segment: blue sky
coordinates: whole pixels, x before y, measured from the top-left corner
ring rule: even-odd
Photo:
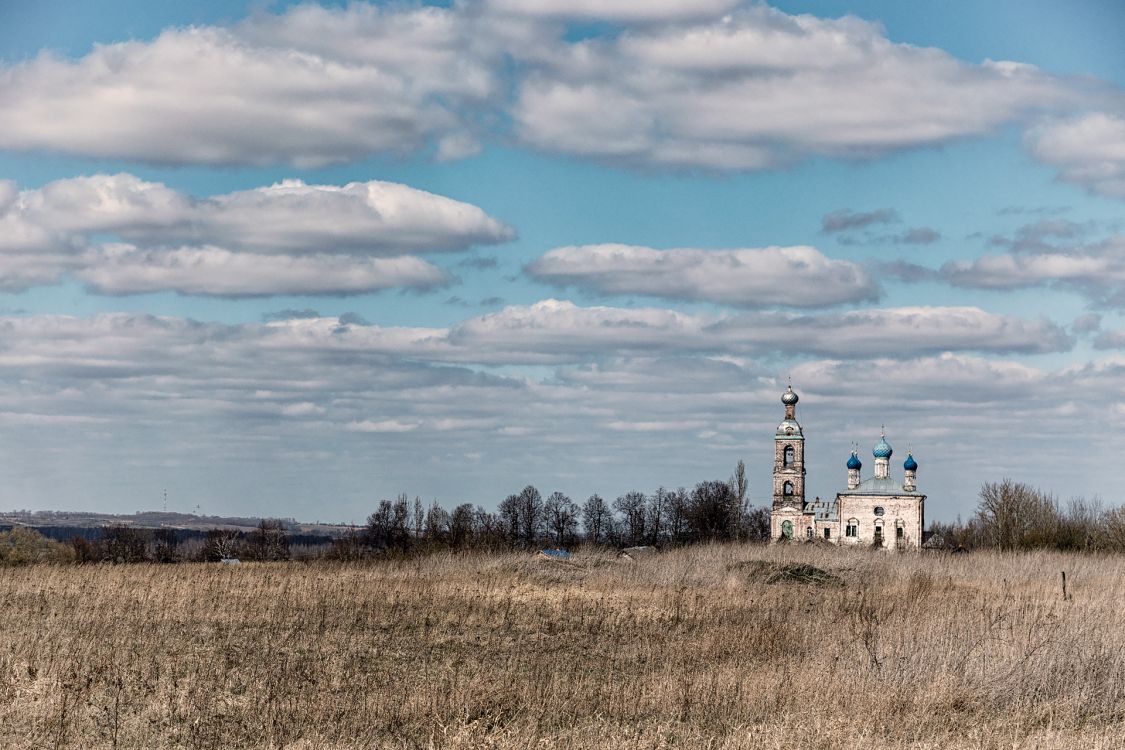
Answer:
[[[1125,53],[1119,43],[1125,9],[1113,2],[787,3],[479,0],[449,5],[75,2],[0,3],[0,443],[7,507],[131,510],[155,507],[166,487],[173,508],[360,521],[378,499],[402,493],[490,507],[527,483],[581,498],[725,477],[745,458],[754,502],[766,503],[772,432],[787,376],[802,395],[799,413],[809,440],[810,492],[828,496],[839,488],[852,441],[867,455],[883,423],[898,455],[913,448],[933,519],[971,513],[980,483],[1011,476],[1068,497],[1097,495],[1113,505],[1122,476],[1110,450],[1122,430],[1125,275]]]

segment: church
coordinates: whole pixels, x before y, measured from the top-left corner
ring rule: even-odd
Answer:
[[[903,465],[902,483],[891,477],[889,465],[894,451],[883,433],[873,449],[874,474],[866,479],[861,478],[862,464],[857,451],[853,450],[847,461],[847,485],[836,494],[834,501],[805,501],[805,440],[802,429],[796,418],[797,394],[790,385],[781,398],[786,413],[775,434],[775,459],[773,473],[773,499],[771,515],[771,541],[802,539],[810,541],[819,540],[840,545],[854,545],[899,550],[918,550],[923,541],[925,495],[918,492],[916,481],[918,463],[909,452]]]

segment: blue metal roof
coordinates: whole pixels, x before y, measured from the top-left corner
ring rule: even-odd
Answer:
[[[861,495],[892,496],[896,495],[909,496],[922,496],[922,493],[915,491],[907,491],[896,481],[892,478],[879,478],[871,477],[864,481],[855,489],[840,490],[839,495]]]
[[[873,450],[873,455],[877,458],[889,458],[893,453],[893,449],[890,444],[886,441],[885,436],[881,436],[880,441],[875,446]]]

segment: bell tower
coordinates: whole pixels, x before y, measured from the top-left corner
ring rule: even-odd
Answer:
[[[793,508],[799,512],[803,511],[805,503],[805,484],[804,439],[802,430],[795,417],[795,409],[799,398],[790,385],[780,399],[785,407],[785,417],[778,427],[775,436],[775,461],[773,473],[773,510],[788,507]]]

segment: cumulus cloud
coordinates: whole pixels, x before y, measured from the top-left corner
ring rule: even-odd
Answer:
[[[476,154],[484,138],[506,137],[502,123],[512,122],[516,138],[531,147],[629,165],[729,171],[775,167],[812,156],[867,158],[897,150],[936,145],[1066,110],[1092,97],[1077,85],[1012,62],[964,63],[942,51],[891,42],[879,25],[851,17],[824,19],[731,0],[692,2],[486,0],[444,8],[352,3],[341,9],[302,3],[279,14],[260,12],[235,25],[168,29],[152,40],[101,44],[77,60],[46,54],[0,68],[0,148],[51,151],[175,164],[293,164],[302,167],[352,161],[377,153],[428,153],[441,160]],[[622,25],[619,34],[574,41],[567,37],[567,20],[605,20]],[[1047,138],[1042,152],[1052,160],[1060,157]]]
[[[876,299],[879,295],[879,285],[861,265],[852,262],[830,259],[814,248],[805,246],[714,250],[687,248],[662,250],[630,245],[602,244],[556,248],[530,264],[526,270],[534,278],[560,286],[571,285],[601,294],[640,294],[673,299],[698,300],[750,307],[776,306],[817,307]]]
[[[581,307],[569,301],[551,299],[524,306],[510,306],[496,312],[470,318],[448,328],[412,328],[352,327],[340,333],[333,320],[290,321],[287,334],[300,341],[323,336],[329,330],[339,333],[334,342],[341,347],[434,361],[485,364],[555,364],[586,361],[610,354],[701,353],[720,355],[807,355],[853,358],[899,354],[907,356],[946,351],[967,351],[1039,353],[1068,350],[1074,342],[1062,328],[1046,320],[1026,320],[987,312],[973,307],[892,308],[812,315],[764,312],[725,316],[696,315],[663,308]]]
[[[1113,197],[1125,198],[1125,116],[1101,112],[1096,112],[1072,119],[1056,122],[1033,129],[1028,135],[1027,140],[1031,152],[1041,161],[1058,169],[1061,179],[1084,187],[1092,192]]]
[[[719,16],[737,7],[743,0],[697,0],[688,4],[677,0],[487,0],[486,5],[490,10],[524,16],[581,19],[613,19],[638,22],[661,22]]]
[[[90,255],[86,266],[73,274],[95,293],[117,295],[172,291],[187,295],[238,297],[290,294],[301,295],[339,295],[358,294],[392,288],[427,288],[443,285],[450,281],[448,274],[426,261],[410,256],[387,258],[360,258],[344,255],[264,255],[231,251],[209,246],[144,251],[129,245],[112,245]]]
[[[305,4],[279,16],[261,13],[234,27],[196,27],[166,30],[155,39],[99,45],[77,61],[46,54],[0,69],[0,146],[11,149],[46,149],[102,157],[138,159],[162,163],[244,164],[291,163],[302,168],[352,160],[377,152],[404,153],[435,145],[464,153],[475,138],[467,114],[495,97],[499,89],[496,67],[478,45],[467,17],[438,7],[381,10],[378,6],[358,3],[338,10]]]
[[[878,25],[852,17],[824,19],[808,15],[793,15],[755,4],[715,20],[630,29],[613,39],[593,39],[571,44],[556,56],[536,64],[520,86],[513,110],[518,137],[535,147],[622,163],[724,170],[748,170],[772,167],[815,155],[860,159],[987,133],[1005,124],[1023,122],[1040,113],[1059,110],[1080,96],[1075,87],[1027,65],[1004,62],[964,63],[940,50],[892,43]]]
[[[110,233],[127,240],[152,246],[182,243],[207,244],[260,253],[346,253],[389,256],[407,253],[463,250],[475,244],[492,244],[513,239],[514,231],[476,206],[400,184],[380,181],[355,182],[344,185],[312,185],[293,179],[263,187],[197,199],[164,186],[125,173],[71,178],[52,182],[38,189],[22,191],[3,208],[0,220],[28,228],[0,241],[2,248],[22,249],[31,244],[17,238],[20,234],[63,235]],[[73,246],[75,242],[69,237],[61,244]]]
[[[57,503],[57,496],[116,498],[133,507],[151,487],[170,486],[171,501],[217,503],[250,511],[265,485],[263,509],[306,517],[320,498],[333,497],[335,514],[369,513],[372,496],[406,491],[490,505],[528,481],[578,494],[682,484],[728,474],[736,459],[746,457],[753,477],[769,472],[772,433],[781,412],[779,368],[792,375],[802,397],[799,415],[812,442],[810,484],[819,493],[841,483],[848,444],[885,421],[892,440],[913,440],[936,513],[951,517],[950,505],[1001,468],[1029,469],[1062,443],[1089,402],[1125,404],[1125,362],[1114,358],[1055,371],[959,353],[919,356],[909,348],[887,346],[879,356],[763,362],[729,351],[737,331],[719,329],[707,334],[722,353],[700,351],[685,334],[677,345],[652,346],[643,326],[692,332],[712,326],[654,312],[580,310],[556,303],[445,329],[386,328],[319,317],[234,326],[127,314],[0,318],[0,423],[8,430],[11,479],[29,505]],[[541,363],[535,353],[554,336],[578,353],[541,368],[483,370],[471,362]],[[869,323],[850,318],[811,338],[824,340]],[[1102,427],[1109,435],[1122,428],[1125,413],[1108,409]],[[1106,464],[1084,452],[1073,464],[1077,475]],[[119,479],[124,465],[135,482],[123,487]],[[81,453],[59,452],[59,445],[83,445]],[[919,327],[941,325],[937,317],[918,320]],[[443,470],[418,474],[417,466],[433,464]],[[480,461],[464,461],[469,442]],[[975,340],[997,337],[984,325]],[[800,338],[807,324],[790,319]]]
[[[1103,241],[1091,244],[1060,247],[1049,246],[1041,250],[1023,250],[1007,254],[985,256],[974,260],[954,261],[941,266],[941,275],[955,286],[994,289],[1017,289],[1043,286],[1070,290],[1086,296],[1096,304],[1116,307],[1125,305],[1125,235],[1114,235]]]
[[[36,189],[19,191],[9,183],[0,199],[0,288],[15,289],[56,282],[68,272],[96,291],[114,295],[169,290],[190,294],[237,296],[280,294],[353,294],[396,287],[425,288],[448,283],[449,274],[410,254],[460,250],[479,244],[493,244],[513,238],[514,231],[475,206],[399,184],[375,181],[338,186],[306,184],[295,179],[251,190],[199,199],[125,173],[63,179]],[[107,234],[127,242],[105,243]]]

